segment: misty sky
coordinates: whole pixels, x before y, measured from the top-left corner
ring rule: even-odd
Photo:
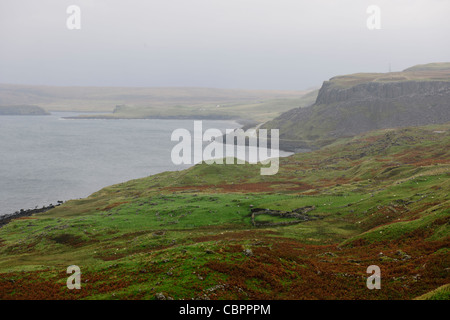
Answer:
[[[304,89],[321,85],[322,81],[336,75],[358,72],[388,72],[390,62],[393,71],[399,71],[413,65],[433,62],[450,61],[450,0],[224,0],[0,0],[0,83],[99,86],[175,86],[262,89]],[[68,5],[78,5],[81,9],[81,30],[69,30],[66,26]],[[381,7],[381,30],[368,30],[366,9],[371,4]]]

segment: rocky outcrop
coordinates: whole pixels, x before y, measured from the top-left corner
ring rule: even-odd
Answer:
[[[0,228],[4,226],[10,222],[15,219],[27,217],[34,215],[34,214],[46,212],[54,208],[63,204],[63,201],[57,201],[59,202],[55,205],[51,204],[47,206],[43,206],[42,208],[30,209],[25,210],[23,209],[14,213],[0,216]]]
[[[267,209],[255,208],[251,209],[251,221],[253,226],[256,227],[282,226],[292,225],[307,221],[314,220],[318,219],[318,217],[306,214],[309,212],[315,210],[315,206],[306,206],[290,211],[283,211],[271,210]],[[261,221],[256,221],[256,217],[259,215],[263,215],[274,216],[282,218],[287,219],[286,221],[275,222]]]
[[[405,80],[401,81],[377,82],[371,82],[359,84],[348,88],[334,85],[333,80],[329,81],[325,81],[320,91],[315,104],[319,105],[326,104],[332,104],[340,102],[361,101],[385,101],[409,98],[413,100],[417,98],[422,102],[425,98],[439,101],[450,94],[450,81],[411,81]]]

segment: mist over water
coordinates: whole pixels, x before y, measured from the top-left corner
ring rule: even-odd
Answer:
[[[77,115],[72,113],[55,113],[49,116],[0,116],[0,215],[12,213],[18,210],[39,207],[52,203],[85,197],[109,185],[147,176],[165,171],[171,171],[185,169],[191,165],[174,165],[171,160],[171,151],[176,142],[171,141],[171,133],[178,128],[193,130],[193,120],[65,120],[61,117]],[[203,129],[214,128],[222,130],[238,128],[239,124],[233,121],[203,121]],[[281,157],[289,153],[280,153]]]

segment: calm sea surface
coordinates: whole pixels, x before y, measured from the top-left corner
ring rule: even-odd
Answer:
[[[66,120],[61,117],[77,115],[72,113],[55,113],[49,116],[0,116],[0,215],[14,212],[20,209],[27,209],[55,203],[59,200],[63,201],[85,197],[106,186],[162,172],[186,169],[189,165],[176,166],[171,162],[171,149],[178,143],[171,140],[172,131],[178,128],[185,128],[193,132],[193,120]],[[231,121],[203,121],[203,129],[216,128],[221,130],[239,128],[238,123]],[[281,157],[288,154],[281,152]]]

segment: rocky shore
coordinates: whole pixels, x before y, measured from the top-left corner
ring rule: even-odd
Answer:
[[[19,218],[31,216],[37,213],[42,213],[50,210],[62,204],[64,202],[62,201],[57,201],[59,202],[55,205],[51,204],[47,206],[43,206],[42,208],[30,209],[25,210],[23,209],[14,213],[0,216],[0,228],[4,226],[13,220]]]

